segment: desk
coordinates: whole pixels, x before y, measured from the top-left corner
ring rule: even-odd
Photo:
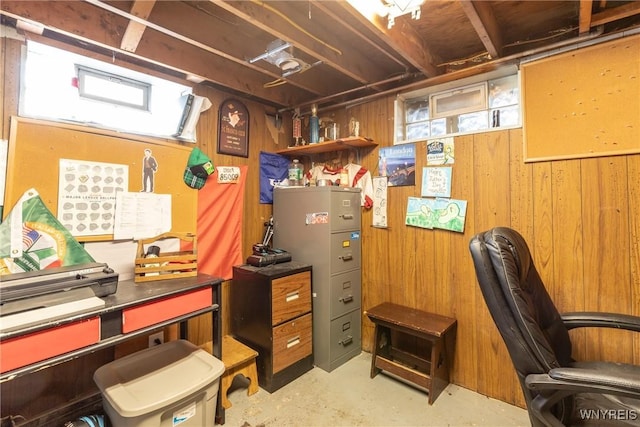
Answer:
[[[428,401],[431,405],[449,383],[449,369],[452,364],[455,345],[455,336],[457,323],[455,319],[390,303],[383,303],[367,311],[366,314],[375,325],[375,338],[372,356],[371,373],[371,378],[375,377],[380,371],[384,370],[427,390],[429,394]],[[430,350],[425,356],[417,351],[399,347],[396,342],[399,334],[409,335],[425,342]]]
[[[212,314],[213,330],[212,335],[213,355],[222,361],[221,294],[222,279],[200,273],[198,276],[137,284],[130,280],[119,281],[116,293],[103,298],[105,302],[104,307],[60,319],[47,321],[33,326],[13,330],[0,334],[0,382],[2,382],[118,344],[135,337],[148,334],[171,324],[180,323],[180,338],[187,338],[187,320],[208,313]],[[219,393],[215,421],[224,425],[224,409],[221,404],[221,397]]]

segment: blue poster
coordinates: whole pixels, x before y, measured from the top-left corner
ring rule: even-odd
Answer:
[[[388,186],[410,186],[415,185],[415,166],[416,162],[415,153],[415,144],[403,144],[390,147],[379,148],[379,162],[378,167],[380,176],[386,176],[388,179]]]

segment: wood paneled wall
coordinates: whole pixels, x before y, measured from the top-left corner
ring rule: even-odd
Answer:
[[[521,391],[505,347],[491,319],[479,289],[468,249],[468,242],[474,234],[498,225],[513,227],[522,233],[528,241],[537,267],[560,311],[610,311],[640,315],[640,175],[640,155],[526,164],[522,160],[522,130],[514,129],[455,138],[455,162],[453,166],[452,197],[468,201],[465,232],[461,234],[440,230],[429,230],[404,226],[407,197],[420,195],[420,187],[389,187],[388,230],[371,227],[371,213],[363,215],[363,306],[365,310],[385,300],[458,318],[457,346],[452,381],[462,386],[510,403],[524,405]],[[610,331],[571,331],[575,340],[574,357],[578,359],[603,359],[640,364],[640,337],[627,332]],[[426,143],[417,143],[417,183],[421,182],[422,167],[426,165]],[[373,325],[363,316],[363,347],[370,352],[373,338]],[[369,105],[368,109],[383,110],[382,105]]]
[[[364,311],[383,301],[389,301],[458,318],[457,344],[452,382],[491,397],[522,406],[524,401],[506,349],[488,313],[477,284],[467,244],[474,234],[497,225],[510,226],[520,231],[528,241],[538,269],[560,311],[601,310],[640,315],[640,154],[579,160],[567,160],[525,164],[522,159],[523,130],[513,129],[456,137],[451,197],[468,201],[465,233],[415,228],[404,225],[407,197],[420,195],[419,184],[414,187],[391,187],[388,196],[388,229],[372,228],[372,212],[364,210],[362,224],[362,274]],[[252,244],[262,240],[264,225],[271,215],[271,205],[259,204],[259,151],[275,151],[287,146],[291,133],[290,117],[284,117],[282,130],[276,130],[267,114],[273,114],[272,108],[245,100],[251,116],[249,158],[217,155],[217,112],[219,104],[230,95],[200,84],[194,92],[210,99],[214,106],[202,116],[198,125],[198,144],[213,160],[215,165],[249,165],[243,217],[243,256],[249,256]],[[604,357],[610,360],[640,363],[640,337],[620,331],[572,331],[575,341],[574,356],[579,359]],[[362,135],[372,138],[381,146],[392,146],[393,126],[393,100],[389,97],[333,113],[345,130],[349,117],[356,117],[361,123]],[[204,318],[192,323],[193,340],[205,343],[210,336],[210,326]],[[5,70],[18,70],[19,50],[3,44],[3,63],[14,64]],[[370,352],[373,338],[373,325],[363,315],[363,348]],[[426,143],[417,143],[417,183],[421,183],[422,167],[426,165]],[[358,161],[376,175],[378,150],[371,150]],[[5,95],[17,92],[13,71],[2,74]],[[12,102],[8,107],[5,99],[3,123],[18,109]],[[224,333],[228,332],[228,304],[223,304]],[[223,285],[223,302],[227,298],[229,282]]]

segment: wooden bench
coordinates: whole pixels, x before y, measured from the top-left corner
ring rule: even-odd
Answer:
[[[227,393],[236,375],[241,374],[245,376],[250,382],[248,389],[247,395],[250,396],[256,393],[259,389],[256,362],[257,352],[228,335],[223,337],[222,348],[222,360],[225,366],[225,371],[221,377],[220,391],[222,399],[222,406],[226,409],[230,408],[232,405],[227,396]]]
[[[426,390],[429,396],[428,401],[430,406],[449,383],[449,371],[453,361],[457,321],[452,318],[422,311],[391,303],[383,303],[365,312],[369,319],[375,324],[374,343],[371,366],[371,379],[383,370]]]

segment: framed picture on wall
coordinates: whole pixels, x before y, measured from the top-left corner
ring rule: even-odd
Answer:
[[[221,103],[219,108],[218,125],[218,140],[217,153],[243,157],[248,157],[249,125],[249,114],[245,105],[236,99],[227,99]]]

